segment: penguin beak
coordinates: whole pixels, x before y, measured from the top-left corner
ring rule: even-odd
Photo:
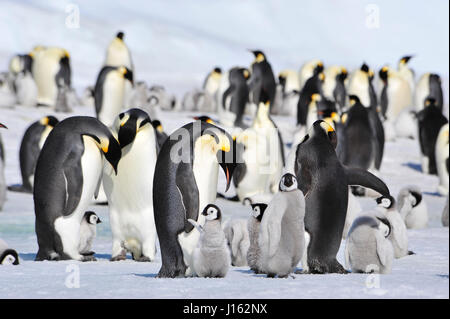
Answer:
[[[231,183],[232,176],[236,165],[235,163],[220,163],[220,165],[222,168],[225,174],[226,178],[226,187],[225,192],[229,190]]]
[[[98,223],[96,224],[102,223],[101,219],[99,218],[98,218],[96,223]]]
[[[0,128],[3,128],[8,129],[4,124],[0,123]]]

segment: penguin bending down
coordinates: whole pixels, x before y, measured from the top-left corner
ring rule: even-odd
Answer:
[[[243,122],[243,117],[246,105],[247,105],[249,97],[249,89],[246,82],[249,77],[249,73],[248,69],[235,67],[230,70],[227,75],[229,76],[229,87],[225,91],[222,96],[219,110],[220,122],[226,126],[246,128],[246,126]],[[230,117],[234,118],[234,122],[227,121]],[[231,113],[232,116],[228,115]]]
[[[416,109],[418,112],[427,106],[426,102],[428,98],[434,98],[436,106],[442,113],[443,105],[443,93],[441,79],[438,74],[428,73],[424,73],[421,77],[417,83],[415,90],[414,102]]]
[[[96,115],[99,120],[108,127],[112,125],[117,115],[121,112],[125,105],[127,97],[128,91],[133,82],[132,77],[132,71],[122,66],[118,67],[104,66],[100,72],[97,79],[94,90],[95,105]]]
[[[391,232],[391,226],[388,220],[375,212],[367,216],[361,216],[356,219],[352,225],[346,242],[345,255],[346,267],[355,273],[373,273],[388,274],[391,272],[394,253],[391,241],[388,238]]]
[[[220,165],[224,171],[227,179],[226,191],[228,190],[235,166],[233,141],[230,135],[223,130],[211,124],[201,121],[196,121],[180,128],[170,135],[162,147],[157,159],[153,184],[154,213],[157,232],[161,250],[162,266],[157,277],[172,277],[189,275],[192,270],[192,255],[201,234],[186,220],[191,219],[201,225],[204,224],[205,216],[200,213],[201,208],[215,201],[217,193],[218,169]]]
[[[118,137],[122,155],[117,167],[117,175],[112,172],[103,172],[103,185],[108,201],[113,242],[111,261],[126,260],[126,251],[131,252],[134,260],[141,261],[153,261],[156,253],[156,231],[153,210],[152,184],[157,156],[157,143],[155,131],[148,114],[140,109],[134,108],[119,114],[112,127],[113,134]]]
[[[262,51],[257,50],[255,51],[250,51],[255,55],[255,59],[251,65],[251,76],[248,85],[249,89],[252,99],[253,104],[258,105],[262,102],[265,103],[267,99],[271,103],[275,102],[276,86],[275,78],[273,73],[272,68],[265,55]]]
[[[33,187],[36,164],[41,150],[49,134],[58,123],[58,119],[53,116],[46,116],[30,125],[25,132],[21,143],[19,152],[20,166],[22,178],[22,185],[12,185],[8,187],[9,191],[32,193]]]
[[[80,233],[81,222],[87,207],[98,192],[101,182],[102,170],[114,169],[117,173],[117,166],[121,156],[121,152],[119,144],[107,127],[96,119],[91,117],[76,116],[68,118],[60,122],[50,133],[41,151],[36,166],[34,184],[34,200],[36,220],[35,228],[39,247],[35,261],[68,259],[83,260],[93,260],[92,256],[83,256],[79,253]],[[104,167],[104,158],[111,164]]]
[[[251,204],[252,208],[252,213],[247,225],[248,225],[248,229],[250,244],[247,254],[247,261],[249,268],[257,274],[261,272],[261,253],[259,243],[260,225],[266,209],[268,205],[264,203],[258,203],[254,204]]]
[[[132,61],[130,52],[124,41],[124,32],[119,31],[114,39],[110,43],[107,49],[107,51],[104,66],[108,66],[117,67],[123,66],[132,71],[134,69]]]
[[[205,222],[203,227],[192,219],[188,219],[189,222],[197,228],[201,235],[198,244],[193,253],[193,262],[192,266],[194,274],[200,277],[225,277],[228,271],[231,260],[226,238],[221,226],[221,211],[215,204],[208,204],[201,213],[205,218]]]
[[[419,187],[415,186],[408,186],[401,189],[397,197],[397,205],[398,211],[404,220],[405,224],[408,229],[419,229],[426,228],[428,223],[428,213],[427,206],[424,200],[423,201],[422,193]]]
[[[294,175],[287,173],[281,179],[279,186],[280,188],[268,205],[261,222],[260,228],[260,232],[258,240],[261,253],[261,263],[262,272],[266,273],[270,278],[276,275],[281,278],[286,276],[295,271],[295,268],[302,258],[305,246],[305,230],[304,226],[305,202],[303,194],[298,188],[297,181]]]
[[[427,174],[437,174],[435,153],[436,147],[436,143],[441,127],[448,123],[448,121],[436,105],[436,101],[432,98],[428,98],[425,103],[426,105],[425,109],[421,110],[416,116],[418,120],[420,149],[422,154],[422,171]]]
[[[435,150],[435,155],[437,174],[438,174],[440,183],[438,187],[438,191],[442,196],[448,195],[449,189],[449,125],[448,123],[441,127],[436,141]]]
[[[9,247],[6,242],[1,239],[0,240],[0,265],[19,265],[19,258],[17,252]]]
[[[348,202],[348,185],[358,185],[373,189],[384,197],[390,196],[388,187],[378,178],[365,170],[343,166],[337,157],[335,151],[337,140],[336,131],[322,119],[314,123],[312,127],[297,148],[294,170],[299,184],[299,188],[305,195],[306,202],[305,229],[310,235],[310,242],[307,248],[307,261],[310,273],[345,273],[346,271],[336,259],[336,255],[339,249],[346,217]]]
[[[328,99],[334,101],[338,105],[339,111],[342,112],[345,107],[346,103],[346,89],[345,85],[348,74],[346,68],[338,66],[332,66],[326,68],[324,72],[325,78],[323,85],[323,95]]]
[[[249,247],[250,243],[246,219],[232,219],[225,224],[224,231],[227,240],[231,255],[231,265],[238,267],[247,266],[247,254]]]
[[[98,224],[102,222],[98,216],[92,211],[86,211],[81,222],[80,231],[80,236],[79,251],[81,255],[86,256],[91,256],[95,254],[92,250],[93,239],[94,240],[96,236],[96,228]]]

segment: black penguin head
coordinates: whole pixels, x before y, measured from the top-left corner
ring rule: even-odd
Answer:
[[[324,66],[322,62],[320,60],[316,65],[313,71],[313,75],[316,75],[322,73],[324,69]]]
[[[413,56],[405,56],[400,59],[400,64],[407,64],[412,57],[413,59]]]
[[[266,60],[265,54],[262,51],[258,50],[250,50],[248,51],[252,52],[255,57],[255,63],[260,63]]]
[[[389,70],[389,68],[387,66],[383,66],[380,70],[379,72],[379,76],[381,80],[382,80],[385,84],[388,78]]]
[[[110,132],[107,137],[106,135],[98,136],[91,134],[86,133],[80,135],[84,136],[88,136],[95,140],[99,148],[105,157],[106,160],[110,163],[114,170],[117,176],[117,167],[122,155],[120,146],[118,142],[114,136]]]
[[[210,124],[214,124],[212,125],[216,124],[214,120],[212,120],[209,116],[205,115],[200,115],[202,116],[198,116],[192,117],[196,120],[199,120],[203,122],[209,123]]]
[[[296,177],[292,174],[290,173],[286,173],[288,174],[283,175],[279,184],[279,191],[284,192],[289,192],[297,189],[298,187],[297,181]]]
[[[55,127],[59,122],[59,121],[56,117],[49,115],[51,116],[47,116],[41,119],[40,122],[41,125],[46,126]]]
[[[258,203],[254,204],[251,204],[252,210],[252,216],[256,219],[261,222],[263,216],[266,209],[268,205],[264,203]]]
[[[436,106],[436,99],[431,97],[427,97],[425,101],[424,100],[424,105],[425,107]]]
[[[422,194],[420,192],[411,190],[410,192],[411,194],[414,198],[415,200],[415,204],[414,202],[413,207],[415,207],[419,205],[421,203],[422,199]]]
[[[249,79],[250,75],[250,71],[246,68],[241,68],[239,69],[243,76],[245,80]]]
[[[19,265],[19,259],[18,255],[16,251],[12,249],[7,249],[3,251],[0,256],[0,265]]]
[[[343,82],[347,79],[348,75],[347,69],[343,67],[342,66],[341,72],[337,75],[336,79],[341,82]]]
[[[124,36],[124,32],[120,31],[116,34],[116,38],[121,39],[119,40],[123,40]]]
[[[312,127],[308,133],[304,138],[302,142],[303,143],[307,141],[310,137],[321,138],[319,139],[324,139],[330,143],[333,147],[335,149],[337,145],[337,136],[335,131],[333,127],[325,121],[323,120],[318,120],[314,122]]]
[[[374,73],[373,72],[365,62],[364,62],[360,69],[362,71],[368,74],[369,81],[370,80],[372,80],[374,76]]]
[[[222,71],[220,67],[215,67],[213,70],[213,72],[218,74],[222,74]]]
[[[84,219],[85,219],[87,223],[94,225],[98,224],[102,222],[100,218],[97,216],[95,212],[91,211],[86,211],[84,215]]]
[[[359,97],[356,95],[349,95],[349,102],[350,106],[355,106],[353,105],[359,104],[361,103]]]
[[[121,149],[133,142],[135,138],[139,131],[146,128],[150,127],[151,121],[147,113],[139,108],[133,108],[124,112],[120,113],[115,123],[115,127],[118,131],[118,139]]]
[[[221,220],[221,213],[220,208],[213,204],[208,204],[204,209],[201,214],[204,216],[205,216],[206,220],[210,221],[215,220]]]
[[[377,198],[376,201],[378,205],[386,209],[391,209],[395,207],[395,199],[390,195],[386,196],[382,196]]]
[[[376,216],[376,218],[379,222],[379,223],[376,228],[380,231],[385,238],[389,237],[390,234],[392,229],[391,230],[391,225],[388,219],[384,217],[378,216]]]
[[[164,132],[163,127],[160,121],[156,119],[157,120],[153,120],[151,123],[154,129],[159,132],[162,133]]]
[[[133,72],[129,69],[123,66],[120,66],[119,68],[118,66],[116,70],[122,75],[124,79],[129,80],[133,85]]]

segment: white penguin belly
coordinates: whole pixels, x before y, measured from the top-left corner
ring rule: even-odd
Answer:
[[[107,76],[104,83],[103,92],[103,97],[101,109],[98,116],[99,120],[107,126],[110,127],[114,122],[115,118],[122,110],[124,105],[125,91],[124,84],[124,80],[116,77],[116,76],[112,74]]]
[[[55,104],[58,89],[56,84],[55,77],[59,67],[59,61],[50,57],[40,55],[40,57],[33,64],[33,74],[36,84],[38,92],[37,100],[39,104],[40,103],[52,106]]]
[[[90,205],[98,184],[102,172],[103,160],[101,153],[92,138],[84,136],[83,139],[85,149],[81,158],[81,162],[83,178],[82,190],[79,202],[72,214],[68,216],[62,216],[55,219],[54,224],[55,229],[61,238],[65,253],[69,255],[71,258],[80,260],[83,257],[79,254],[78,250],[80,238],[80,230],[81,222],[87,207]]]

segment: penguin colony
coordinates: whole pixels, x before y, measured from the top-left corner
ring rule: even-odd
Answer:
[[[180,103],[163,87],[135,81],[135,67],[123,32],[119,31],[109,44],[95,83],[85,89],[82,99],[78,99],[71,85],[70,53],[63,48],[36,46],[30,52],[12,56],[8,71],[0,79],[0,88],[11,92],[10,105],[43,106],[54,112],[70,112],[73,105],[81,103],[94,111],[96,117],[72,116],[59,121],[55,116],[49,115],[33,122],[24,133],[19,152],[22,184],[6,186],[4,175],[5,153],[0,139],[0,211],[6,199],[6,190],[33,194],[35,209],[38,250],[36,260],[64,260],[95,261],[93,246],[100,218],[87,208],[100,196],[104,196],[108,206],[112,240],[111,262],[125,260],[128,254],[137,262],[153,262],[159,248],[162,262],[158,277],[225,277],[231,267],[249,267],[254,273],[281,278],[303,273],[390,273],[396,259],[415,254],[408,249],[408,229],[426,228],[428,224],[428,209],[420,188],[414,185],[404,186],[395,200],[388,187],[378,176],[383,158],[385,142],[404,137],[419,140],[423,173],[437,175],[440,181],[437,192],[447,199],[442,215],[443,226],[448,226],[448,121],[444,114],[442,84],[438,73],[425,73],[416,83],[414,71],[408,65],[413,56],[403,56],[395,69],[385,64],[377,73],[365,62],[351,73],[342,65],[326,66],[318,59],[305,62],[299,70],[284,69],[276,77],[266,54],[260,50],[249,50],[254,60],[247,66],[235,66],[226,71],[217,65],[209,71],[201,87],[186,93]],[[159,111],[192,111],[217,115],[218,121],[203,115],[167,135],[158,116]],[[248,219],[227,219],[227,213],[216,204],[217,196],[248,206]],[[296,121],[292,144],[285,144],[272,115],[286,115]],[[0,265],[19,265],[19,254],[0,239]],[[227,197],[218,193],[218,178],[220,169],[226,178],[226,191],[233,183],[235,195]],[[356,196],[374,196],[374,210],[363,212]],[[344,268],[336,258],[342,239],[346,240]],[[291,148],[285,159],[285,147]]]

